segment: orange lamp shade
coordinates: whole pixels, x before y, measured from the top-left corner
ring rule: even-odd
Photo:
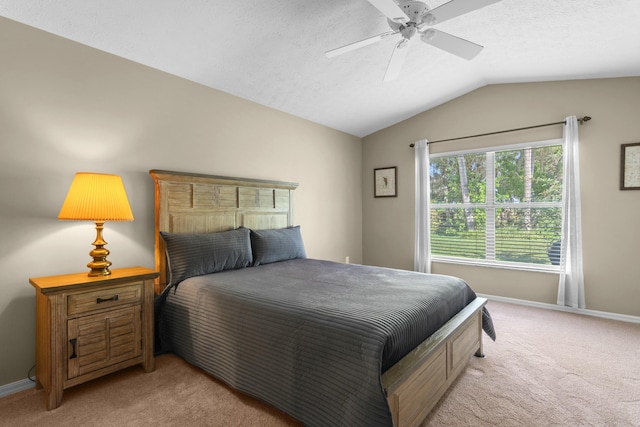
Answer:
[[[130,221],[134,219],[122,180],[118,175],[78,172],[75,176],[58,216],[58,220],[87,220],[94,221],[96,226],[96,238],[93,244],[95,248],[89,253],[93,260],[86,266],[90,268],[89,276],[106,276],[111,274],[109,267],[113,264],[106,259],[110,252],[104,247],[107,243],[102,236],[105,221]]]
[[[134,219],[122,180],[119,175],[79,172],[75,176],[58,216],[58,220],[89,220],[98,222],[113,221],[130,221]]]

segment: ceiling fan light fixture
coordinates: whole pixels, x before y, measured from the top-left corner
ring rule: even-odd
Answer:
[[[421,34],[421,40],[425,42],[428,42],[434,39],[436,35],[436,33],[434,30],[430,29],[429,29],[422,33]]]
[[[408,40],[410,39],[416,34],[417,30],[415,26],[413,25],[407,25],[400,29],[400,31],[404,39]]]
[[[432,26],[436,24],[437,23],[437,19],[436,18],[433,14],[429,13],[427,13],[423,18],[422,22],[427,25]]]

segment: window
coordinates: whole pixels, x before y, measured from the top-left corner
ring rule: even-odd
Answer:
[[[464,262],[508,266],[520,268],[558,269],[562,221],[563,171],[562,144],[560,140],[482,151],[437,154],[430,157],[430,198],[431,252],[433,260]]]

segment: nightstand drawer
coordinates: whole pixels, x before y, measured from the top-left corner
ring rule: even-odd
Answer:
[[[72,294],[67,296],[67,314],[71,315],[83,313],[135,303],[140,303],[142,299],[143,282],[136,282],[122,286],[106,288],[93,291]]]

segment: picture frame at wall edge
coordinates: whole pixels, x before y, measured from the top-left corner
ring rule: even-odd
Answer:
[[[391,197],[397,197],[397,167],[390,167],[374,168],[374,198]]]
[[[640,142],[636,143],[622,144],[621,149],[620,185],[620,190],[640,190]]]

